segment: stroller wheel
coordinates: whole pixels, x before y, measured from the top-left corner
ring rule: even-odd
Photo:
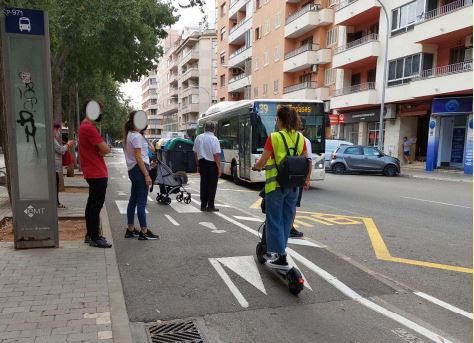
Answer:
[[[172,201],[170,197],[166,197],[164,200],[164,204],[169,205],[170,205]]]
[[[184,198],[184,203],[186,204],[190,204],[191,202],[191,196],[190,195]]]
[[[183,194],[179,194],[176,196],[176,200],[179,202],[182,202],[183,200]]]

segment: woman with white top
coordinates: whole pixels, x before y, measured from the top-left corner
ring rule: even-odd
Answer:
[[[155,240],[159,238],[158,235],[153,234],[147,227],[146,214],[145,210],[146,206],[149,188],[153,184],[149,174],[150,162],[148,152],[148,142],[140,131],[144,131],[144,127],[137,127],[138,116],[142,115],[147,116],[143,111],[134,111],[130,113],[128,121],[124,124],[124,139],[125,145],[124,149],[126,162],[128,170],[128,174],[132,184],[130,197],[127,209],[127,218],[128,226],[125,234],[125,238],[131,238],[138,237],[139,240]],[[134,226],[135,209],[136,210],[140,228],[140,232]]]

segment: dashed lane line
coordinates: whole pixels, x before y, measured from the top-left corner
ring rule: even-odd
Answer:
[[[239,216],[232,216],[235,218],[239,220],[248,221],[256,222],[260,222],[261,223],[265,221],[261,219],[256,217]]]
[[[165,217],[175,226],[180,226],[180,225],[174,218],[173,219],[170,215],[166,214],[165,213]]]
[[[287,248],[287,252],[294,258],[301,262],[301,263],[314,272],[345,295],[364,306],[393,320],[418,333],[436,342],[443,343],[452,343],[451,341],[424,327],[411,320],[410,320],[375,303],[374,302],[363,297],[349,287],[327,271],[321,268],[298,253],[291,248]],[[237,221],[218,212],[214,213],[220,217],[235,225],[256,236],[258,236],[258,232]],[[235,289],[238,291],[233,295],[237,297],[237,293],[243,298],[244,302],[247,302],[238,289]],[[244,306],[240,303],[242,307],[248,307],[248,303]],[[224,280],[225,276],[221,275]],[[229,288],[232,287],[228,283]]]
[[[442,205],[456,207],[464,208],[468,209],[472,209],[472,207],[462,205],[447,203],[443,202],[435,201],[424,199],[416,198],[412,197],[400,196],[402,198],[407,199],[424,202]]]
[[[127,210],[128,204],[129,201],[125,200],[116,200],[115,202],[118,209],[121,215],[122,214],[127,214]],[[146,210],[144,211],[148,214],[149,213],[148,210]],[[136,209],[135,212],[136,214]]]
[[[470,319],[471,321],[473,318],[473,314],[465,311],[457,307],[443,301],[427,294],[422,292],[414,292],[414,294],[425,299],[452,312],[460,314]]]

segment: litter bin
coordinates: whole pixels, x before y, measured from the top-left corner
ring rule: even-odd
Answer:
[[[164,152],[166,155],[166,164],[171,168],[173,172],[179,171],[192,172],[196,172],[197,169],[194,157],[193,147],[194,143],[190,140],[179,138],[175,138],[167,144]]]

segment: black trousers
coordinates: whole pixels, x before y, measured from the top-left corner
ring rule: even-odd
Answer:
[[[201,207],[202,209],[209,208],[214,208],[216,204],[214,204],[218,181],[218,172],[216,163],[203,159],[199,159],[200,184],[200,193]]]
[[[89,185],[89,195],[85,211],[85,217],[86,221],[87,233],[91,238],[93,240],[97,240],[100,236],[100,212],[104,204],[107,186],[108,178],[100,178],[96,179],[85,179]]]

